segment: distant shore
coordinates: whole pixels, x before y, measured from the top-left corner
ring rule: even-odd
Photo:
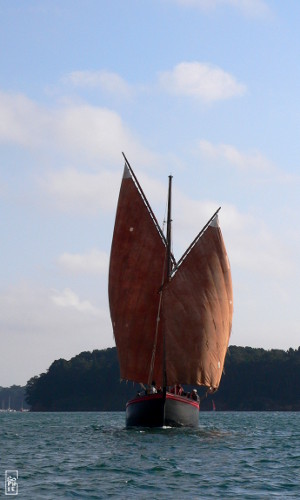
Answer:
[[[300,398],[299,394],[300,378],[300,348],[286,351],[281,350],[230,346],[226,358],[224,371],[219,389],[216,393],[204,399],[201,404],[201,411],[213,411],[212,400],[217,411],[300,411]],[[127,401],[139,391],[140,386],[131,382],[120,382],[119,366],[115,347],[103,350],[96,350],[92,352],[84,352],[67,361],[62,359],[53,362],[46,373],[30,379],[27,384],[25,399],[32,411],[123,411]],[[196,387],[200,396],[204,395],[205,389],[201,387]]]

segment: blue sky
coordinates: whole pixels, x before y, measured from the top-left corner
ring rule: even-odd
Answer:
[[[299,68],[300,46],[298,29],[300,3],[291,1],[235,0],[200,0],[26,1],[0,1],[0,177],[1,235],[0,328],[2,355],[0,367],[0,385],[24,384],[30,377],[46,370],[54,359],[71,357],[84,350],[100,349],[114,345],[107,300],[107,271],[117,198],[123,170],[122,150],[126,154],[160,222],[164,219],[168,174],[174,175],[174,252],[177,260],[216,209],[221,206],[220,221],[232,269],[234,293],[234,318],[231,343],[243,346],[286,349],[299,347],[300,308],[298,291],[300,278],[299,161],[300,72]]]

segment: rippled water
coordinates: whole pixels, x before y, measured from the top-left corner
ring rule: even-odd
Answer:
[[[241,499],[300,498],[300,413],[262,413],[209,412],[200,414],[199,429],[193,430],[184,429],[128,430],[124,429],[124,413],[0,413],[0,497],[4,495],[5,469],[18,470],[18,497],[23,499],[62,499],[66,498],[95,499],[117,498],[158,499],[199,499],[224,498]]]

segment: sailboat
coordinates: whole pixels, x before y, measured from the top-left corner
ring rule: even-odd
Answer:
[[[233,308],[232,282],[229,262],[218,221],[219,208],[196,237],[177,263],[171,250],[172,240],[172,176],[169,176],[168,191],[167,230],[164,234],[124,153],[125,164],[118,202],[111,250],[109,272],[109,301],[111,318],[120,367],[120,375],[123,380],[139,383],[145,389],[126,403],[126,426],[158,427],[169,426],[197,427],[199,423],[199,399],[195,390],[190,394],[185,392],[181,385],[205,386],[208,392],[214,392],[219,386],[231,331]]]

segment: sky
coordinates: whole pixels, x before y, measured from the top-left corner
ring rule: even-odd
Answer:
[[[23,385],[32,377],[46,371],[55,359],[68,359],[84,351],[114,346],[107,294],[109,256],[117,201],[124,165],[122,155],[124,151],[160,223],[165,217],[168,175],[173,174],[173,251],[177,260],[220,205],[219,219],[232,270],[234,301],[234,317],[230,344],[286,350],[300,346],[300,224],[299,220],[300,40],[299,34],[300,2],[273,0],[43,0],[0,0],[0,229],[1,233],[0,294],[0,335],[1,345],[0,386]]]

